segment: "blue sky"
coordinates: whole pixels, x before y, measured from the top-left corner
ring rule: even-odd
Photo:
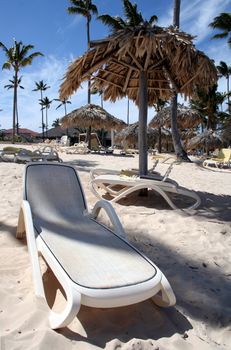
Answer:
[[[30,44],[34,45],[34,51],[41,51],[45,56],[36,58],[32,65],[21,70],[23,90],[19,90],[18,98],[19,118],[20,126],[41,132],[41,114],[38,102],[39,92],[32,92],[35,86],[35,81],[43,80],[50,88],[44,94],[50,99],[58,98],[58,92],[60,84],[69,63],[86,51],[87,44],[86,39],[86,20],[80,16],[67,14],[67,8],[70,4],[69,0],[1,0],[0,23],[0,40],[8,47],[12,46],[14,37],[17,41],[21,41],[26,45]],[[228,46],[226,40],[210,40],[211,36],[215,33],[208,25],[214,18],[222,12],[231,12],[231,0],[181,0],[181,29],[197,37],[194,41],[197,48],[203,51],[218,64],[222,60],[231,66],[230,57],[231,50]],[[167,26],[172,23],[172,14],[173,0],[135,0],[145,19],[154,14],[158,15],[158,25]],[[0,128],[12,128],[12,97],[13,91],[4,89],[4,87],[13,76],[13,71],[0,70],[0,121]],[[113,16],[118,15],[123,16],[121,0],[93,0],[94,4],[98,7],[99,14],[107,13]],[[127,100],[118,100],[115,104],[104,102],[104,108],[114,115],[126,121],[126,112]],[[84,84],[71,98],[72,105],[68,105],[68,112],[87,103],[87,96],[86,85]],[[93,18],[91,24],[91,40],[102,38],[108,34],[108,29],[100,22]],[[49,128],[54,120],[63,116],[64,110],[60,108],[56,110],[58,103],[54,101],[48,112]],[[138,121],[138,110],[135,105],[131,103],[130,110],[130,122]],[[224,79],[219,79],[219,91],[225,91],[226,84]],[[0,50],[0,68],[5,60],[4,53]],[[100,104],[100,99],[96,95],[92,97],[92,103]],[[148,120],[152,118],[155,113],[153,109],[149,109]]]

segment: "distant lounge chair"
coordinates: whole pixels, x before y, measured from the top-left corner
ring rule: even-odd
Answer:
[[[86,154],[90,152],[90,149],[89,151],[88,146],[86,142],[80,141],[82,142],[77,143],[72,146],[67,147],[65,148],[66,154]]]
[[[45,161],[55,161],[62,162],[62,161],[59,157],[58,152],[55,150],[50,146],[45,146],[43,149],[39,150],[40,149],[32,151],[26,149],[22,149],[17,153],[15,154],[14,161],[16,162],[20,162],[27,163],[25,162]]]
[[[55,163],[40,162],[28,164],[25,169],[24,180],[23,201],[19,216],[16,238],[22,238],[26,232],[28,248],[31,260],[35,293],[38,297],[45,298],[44,286],[38,258],[40,254],[52,270],[65,291],[67,302],[66,308],[59,314],[50,310],[49,320],[52,328],[58,328],[66,326],[74,319],[81,305],[104,308],[119,307],[136,303],[151,298],[157,305],[167,307],[175,304],[175,296],[166,278],[156,265],[134,247],[126,240],[126,236],[121,224],[111,204],[106,201],[98,201],[90,214],[88,210],[86,201],[78,175],[73,166]],[[105,210],[112,224],[114,232],[96,220],[101,209]]]
[[[194,203],[188,207],[182,210],[191,210],[197,208],[201,202],[200,197],[194,192],[179,186],[176,181],[173,180],[168,177],[171,170],[172,164],[163,177],[159,173],[149,174],[146,176],[139,176],[137,172],[111,170],[107,169],[95,169],[90,172],[90,187],[93,193],[99,198],[103,198],[100,189],[111,196],[111,202],[116,202],[134,192],[143,189],[151,189],[160,194],[164,198],[171,208],[176,210],[179,209],[170,198],[168,194],[173,193],[185,196],[194,199]]]
[[[217,157],[209,159],[207,159],[203,162],[203,166],[205,167],[214,165],[218,168],[222,168],[225,166],[230,167],[231,165],[231,149],[222,148],[218,153]]]

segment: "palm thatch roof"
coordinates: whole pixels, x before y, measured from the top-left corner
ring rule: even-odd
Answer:
[[[203,148],[207,150],[212,150],[217,147],[220,147],[222,144],[222,142],[220,134],[218,132],[211,130],[207,130],[202,133],[201,134],[194,137],[187,143],[187,149],[190,150],[199,148]]]
[[[113,116],[100,106],[92,104],[88,104],[72,111],[60,120],[62,127],[71,127],[69,126],[76,127],[87,128],[91,126],[92,128],[97,129],[103,128],[106,130],[115,129],[120,130],[126,126],[125,122]]]
[[[151,107],[158,99],[169,100],[171,96],[173,88],[186,97],[193,95],[195,85],[203,86],[206,89],[217,81],[217,72],[214,64],[203,52],[196,50],[192,41],[193,37],[172,27],[164,28],[156,26],[151,27],[141,26],[119,30],[114,34],[102,40],[91,42],[91,49],[72,63],[69,67],[64,80],[60,88],[60,99],[68,98],[71,95],[79,88],[81,83],[91,78],[92,82],[92,87],[103,92],[104,100],[114,101],[119,98],[127,96],[139,106],[139,82],[140,72],[144,70],[147,74],[148,90],[148,103]]]
[[[67,134],[67,130],[62,128],[61,126],[57,126],[57,127],[52,128],[48,130],[47,131],[47,135],[45,135],[48,138],[58,138],[62,137],[62,136]],[[73,136],[78,136],[79,132],[77,129],[73,128],[68,128],[68,135],[72,137]],[[42,133],[41,133],[37,136],[42,137],[43,135]]]
[[[139,124],[137,121],[136,123],[130,124],[130,125],[123,129],[115,135],[115,142],[121,142],[125,141],[129,144],[137,144],[138,140],[139,128]],[[153,144],[157,142],[158,135],[158,131],[156,129],[148,128],[147,129],[147,135],[148,143],[149,145]]]
[[[193,109],[189,108],[185,106],[178,105],[177,112],[177,123],[180,129],[192,128],[198,125],[202,122],[203,119],[199,112]],[[160,126],[171,127],[171,107],[165,107],[155,115],[148,125],[151,127],[156,127]]]

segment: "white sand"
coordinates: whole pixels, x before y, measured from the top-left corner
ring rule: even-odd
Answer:
[[[0,162],[0,181],[1,200],[0,207],[0,350],[27,349],[48,349],[63,350],[68,349],[151,350],[231,349],[231,224],[231,170],[207,170],[194,163],[175,165],[170,176],[181,185],[194,190],[201,196],[202,204],[193,216],[171,210],[163,199],[155,194],[145,198],[134,195],[113,205],[128,235],[128,239],[158,265],[168,278],[177,297],[177,306],[167,309],[161,309],[153,305],[149,300],[132,306],[114,309],[97,309],[82,307],[78,315],[68,328],[54,331],[49,328],[47,320],[47,307],[35,298],[33,289],[30,263],[25,241],[21,242],[15,238],[15,234],[22,193],[22,184],[23,164],[8,163]],[[91,192],[88,186],[90,168],[105,167],[118,170],[138,166],[138,156],[130,157],[91,154],[87,155],[67,155],[61,152],[61,156],[65,162],[69,161],[76,166],[83,184],[89,206],[93,206],[97,199]],[[50,269],[44,272],[44,281],[51,301],[58,286]],[[167,169],[168,164],[163,163],[158,165],[158,170],[162,173]],[[60,294],[57,298],[59,304],[63,301]],[[149,167],[153,162],[150,157]]]

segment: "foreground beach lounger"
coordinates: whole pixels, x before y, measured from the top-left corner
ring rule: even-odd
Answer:
[[[104,190],[104,194],[107,193],[111,196],[111,202],[116,202],[123,198],[127,196],[131,193],[143,189],[151,189],[157,192],[164,198],[171,208],[176,210],[179,209],[173,202],[167,193],[173,193],[185,196],[193,199],[195,203],[182,210],[191,210],[195,209],[200,205],[201,201],[199,196],[194,192],[179,186],[175,181],[168,178],[169,171],[163,176],[156,174],[150,174],[146,176],[132,175],[133,174],[126,175],[126,171],[124,172],[107,169],[93,169],[90,174],[90,188],[97,198],[101,199],[102,197],[100,190]]]
[[[25,167],[23,201],[19,216],[16,238],[22,238],[25,232],[32,266],[33,278],[36,295],[45,299],[44,287],[39,262],[39,255],[41,255],[52,270],[65,291],[67,302],[66,308],[59,315],[50,310],[49,320],[52,328],[58,328],[66,326],[75,318],[82,304],[87,306],[107,308],[123,306],[136,303],[151,298],[158,306],[170,306],[175,304],[175,296],[166,278],[157,266],[128,242],[121,224],[111,204],[103,200],[97,202],[90,214],[88,210],[83,190],[77,173],[74,167],[58,163],[41,162],[29,164]],[[96,220],[101,209],[105,210],[112,224],[114,232]]]

